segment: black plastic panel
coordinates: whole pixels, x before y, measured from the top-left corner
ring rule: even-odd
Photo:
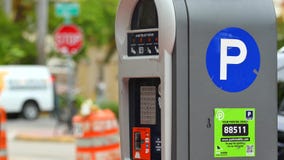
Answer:
[[[129,130],[130,136],[130,157],[133,157],[132,148],[138,146],[133,146],[134,143],[132,138],[133,136],[133,128],[141,127],[142,128],[150,128],[151,130],[151,160],[161,160],[161,112],[159,104],[159,100],[160,96],[158,90],[159,85],[160,83],[160,79],[158,78],[134,78],[129,80],[129,112],[130,132]],[[155,110],[156,114],[155,119],[155,123],[143,124],[140,122],[142,121],[141,117],[142,113],[141,108],[141,88],[146,87],[144,86],[155,87],[155,105],[156,103]],[[151,99],[148,105],[152,105]],[[148,110],[152,112],[152,109]],[[145,103],[146,101],[142,102]]]

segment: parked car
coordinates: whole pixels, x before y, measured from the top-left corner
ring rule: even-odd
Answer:
[[[283,144],[284,142],[284,105],[281,105],[279,109],[278,118],[278,127],[279,135],[279,139]]]
[[[279,106],[278,119],[278,159],[284,159],[284,97],[280,97],[282,102],[281,102]],[[284,86],[283,84],[284,82],[284,47],[283,47],[278,51],[277,56],[277,80],[279,85],[277,86]],[[282,92],[284,92],[284,91],[282,91],[282,88],[279,88],[281,93]],[[283,94],[277,93],[281,95]]]
[[[284,105],[281,105],[279,109],[278,120],[278,148],[279,158],[277,159],[281,160],[279,159],[284,159]]]
[[[25,118],[31,120],[36,119],[41,111],[54,111],[54,82],[52,77],[47,67],[38,65],[8,65],[6,66],[0,66],[0,106],[5,108],[7,113],[19,113]]]

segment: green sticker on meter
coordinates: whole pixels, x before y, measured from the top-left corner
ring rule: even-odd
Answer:
[[[214,158],[239,157],[255,157],[255,108],[215,108],[214,113]]]

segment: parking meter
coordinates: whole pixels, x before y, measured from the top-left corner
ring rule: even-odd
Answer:
[[[118,8],[115,28],[116,42],[119,54],[119,83],[120,107],[121,147],[123,160],[169,160],[230,159],[234,160],[247,159],[267,160],[277,158],[276,101],[276,45],[275,16],[273,4],[270,0],[265,0],[260,3],[256,0],[246,1],[176,0],[121,0]]]
[[[172,94],[172,51],[174,47],[175,35],[175,20],[173,4],[171,0],[160,1],[144,0],[126,0],[121,2],[117,13],[116,28],[116,40],[119,53],[120,68],[119,70],[120,102],[120,114],[121,116],[120,123],[123,124],[121,130],[121,141],[125,142],[122,146],[122,157],[125,159],[140,159],[149,160],[170,159],[171,139],[171,122],[172,104],[171,100]],[[159,19],[159,15],[167,15],[167,19]],[[169,143],[161,144],[167,139]]]

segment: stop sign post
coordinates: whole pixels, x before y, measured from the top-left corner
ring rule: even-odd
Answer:
[[[59,52],[65,55],[73,55],[77,54],[82,47],[83,43],[83,36],[82,32],[80,28],[73,24],[68,24],[66,25],[62,25],[56,30],[54,35],[55,47]]]
[[[74,106],[72,106],[72,102],[74,98],[74,69],[72,63],[72,56],[78,53],[82,47],[83,43],[83,34],[80,28],[73,24],[65,24],[60,26],[55,30],[54,37],[55,47],[57,51],[67,56],[68,73],[67,82],[68,87],[67,94],[67,106],[69,107],[70,111],[72,111]],[[68,117],[68,121],[67,123],[68,129],[71,133],[72,127],[72,120],[71,122],[72,116],[72,112],[69,113],[71,114]]]

